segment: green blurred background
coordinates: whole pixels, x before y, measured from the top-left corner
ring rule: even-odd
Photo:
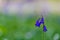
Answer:
[[[48,31],[47,32],[43,32],[42,29],[42,24],[40,28],[36,27],[35,24],[36,20],[41,17],[39,16],[41,15],[36,14],[32,14],[22,17],[24,16],[12,15],[7,15],[0,13],[0,40],[60,40],[60,16],[56,15],[50,14],[46,17],[44,17],[45,19],[45,24],[47,28]]]

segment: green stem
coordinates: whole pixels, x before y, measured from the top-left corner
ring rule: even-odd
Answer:
[[[45,32],[43,32],[43,40],[45,40]]]
[[[44,31],[43,33],[43,40],[44,40]]]

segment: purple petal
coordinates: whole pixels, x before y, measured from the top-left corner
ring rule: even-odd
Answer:
[[[42,16],[41,21],[42,22],[44,22],[44,18]]]
[[[35,26],[41,27],[40,26],[41,24],[45,24],[44,23],[43,19],[44,20],[42,17],[40,21],[40,17],[36,22]]]
[[[46,26],[44,24],[43,29],[43,31],[46,32],[47,30]]]
[[[40,19],[40,17],[36,22],[35,26],[41,27],[40,26],[41,24]]]
[[[40,23],[36,23],[35,26],[40,27],[41,23],[40,21]]]

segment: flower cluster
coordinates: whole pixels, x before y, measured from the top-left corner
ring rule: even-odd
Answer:
[[[44,24],[44,20],[43,16],[40,20],[40,17],[36,22],[35,26],[40,27],[41,24],[43,24],[43,31],[46,32],[47,30],[46,26]]]

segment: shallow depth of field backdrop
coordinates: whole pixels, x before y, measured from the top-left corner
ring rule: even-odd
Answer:
[[[60,1],[58,0],[0,0],[0,40],[60,40]],[[41,24],[40,28],[36,27],[35,24],[36,20],[39,18],[41,18],[41,14],[43,14],[45,20],[43,21],[45,21],[45,25],[46,25],[48,31],[44,33],[42,30],[43,29]]]

